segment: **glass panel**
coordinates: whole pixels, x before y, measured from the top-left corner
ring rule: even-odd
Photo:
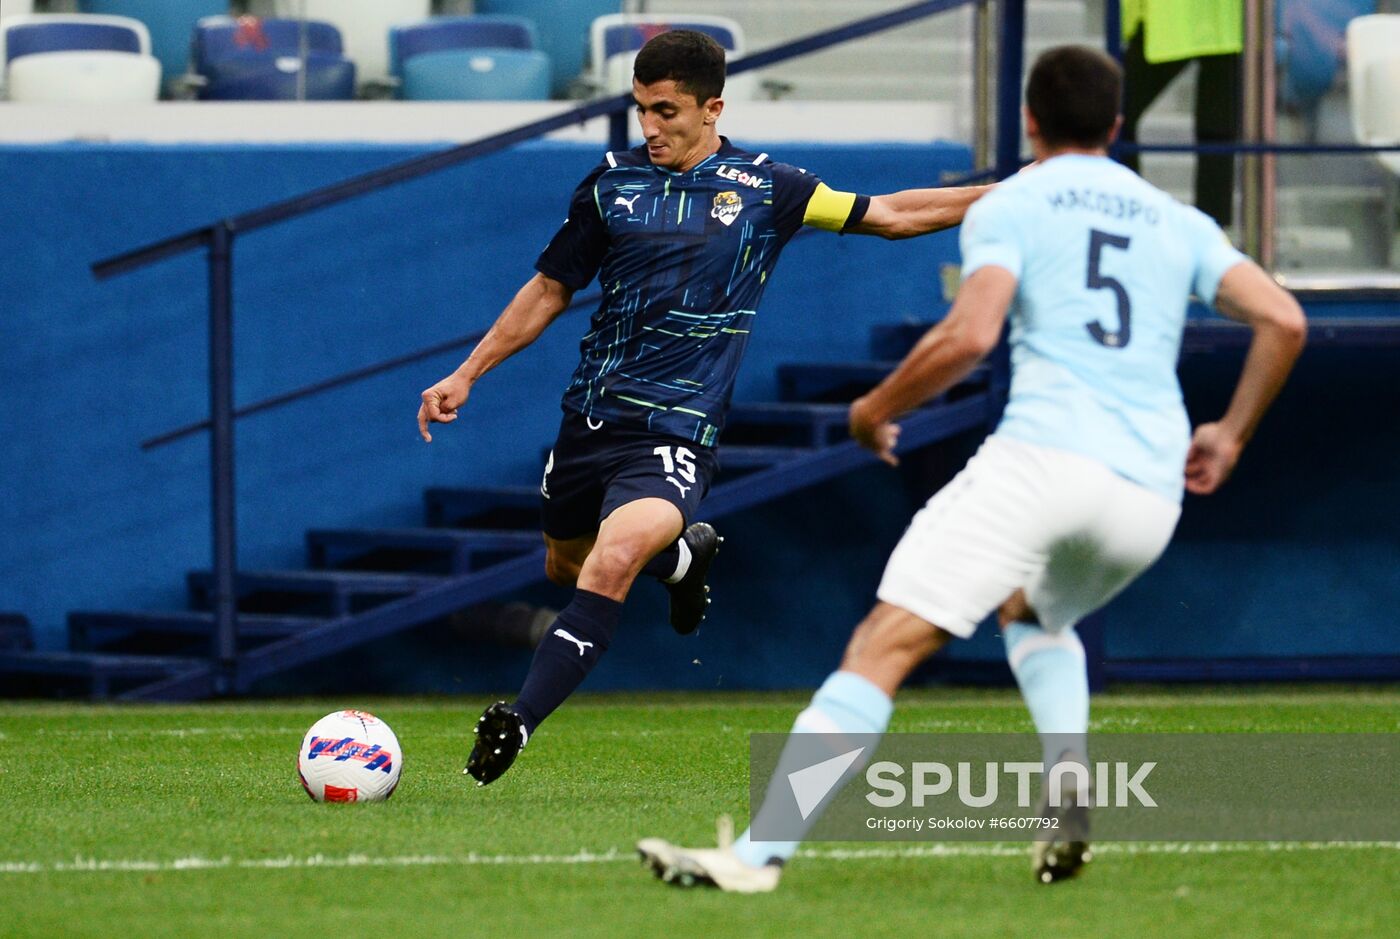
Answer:
[[[1197,205],[1218,221],[1237,245],[1242,242],[1240,158],[1236,156],[1205,155],[1183,152],[1147,152],[1139,157],[1139,170],[1145,179],[1188,205]],[[1200,69],[1197,62],[1185,65],[1157,96],[1138,122],[1137,139],[1140,144],[1190,145],[1197,142],[1194,111],[1200,82]]]
[[[1291,277],[1321,274],[1388,274],[1391,285],[1400,269],[1400,219],[1397,215],[1397,181],[1400,177],[1400,153],[1283,155],[1277,158],[1277,271]],[[1349,56],[1348,25],[1358,16],[1400,11],[1400,4],[1363,0],[1278,0],[1276,13],[1277,139],[1281,144],[1376,144],[1400,142],[1365,126],[1365,113],[1386,95],[1400,94],[1400,70],[1393,81],[1378,80],[1376,57],[1353,35]],[[1358,32],[1375,38],[1390,29],[1400,39],[1400,14],[1381,20],[1370,20]],[[1395,43],[1381,46],[1393,58]]]
[[[1277,159],[1276,271],[1291,276],[1303,274],[1365,274],[1369,272],[1400,273],[1400,251],[1397,247],[1396,178],[1375,156],[1362,154],[1280,155]]]

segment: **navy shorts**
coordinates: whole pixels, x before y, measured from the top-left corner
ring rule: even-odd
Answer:
[[[644,498],[662,498],[677,506],[688,526],[707,492],[718,465],[714,450],[681,438],[656,433],[643,428],[600,421],[566,410],[541,483],[542,529],[553,540],[568,540],[594,533],[605,518],[619,506]]]

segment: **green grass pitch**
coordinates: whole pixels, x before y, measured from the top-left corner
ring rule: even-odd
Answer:
[[[107,937],[306,936],[819,936],[1330,937],[1400,936],[1400,846],[1105,845],[1082,878],[1048,887],[1034,883],[1022,845],[815,845],[789,867],[776,894],[753,897],[671,889],[647,876],[630,853],[636,838],[656,834],[683,843],[710,844],[716,815],[747,818],[747,733],[786,731],[807,695],[580,695],[549,720],[512,771],[494,786],[476,790],[462,774],[470,725],[486,698],[331,700],[146,707],[0,703],[0,936]],[[1096,731],[1400,732],[1400,688],[1118,690],[1094,699]],[[403,782],[391,802],[378,805],[316,805],[301,792],[293,766],[301,735],[318,716],[343,705],[369,709],[391,723],[406,750]],[[892,731],[1028,731],[1030,725],[1018,697],[1008,691],[923,690],[900,695]]]

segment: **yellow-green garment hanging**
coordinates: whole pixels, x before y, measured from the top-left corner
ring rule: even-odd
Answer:
[[[1150,64],[1204,56],[1238,53],[1243,49],[1243,0],[1121,0],[1123,40],[1126,45],[1141,24],[1145,29],[1145,58]]]

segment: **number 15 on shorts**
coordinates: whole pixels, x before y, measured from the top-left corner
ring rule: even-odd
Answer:
[[[696,468],[694,462],[695,454],[686,447],[676,447],[658,446],[653,451],[661,460],[663,473],[666,474],[666,479],[680,490],[681,497],[684,498],[689,490],[696,482]],[[690,485],[683,485],[677,476]]]

